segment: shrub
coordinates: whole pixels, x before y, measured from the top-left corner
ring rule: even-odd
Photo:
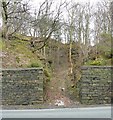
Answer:
[[[16,58],[15,58],[17,63],[21,62],[20,61],[20,59],[17,55]]]
[[[107,60],[106,60],[102,58],[98,58],[95,60],[90,60],[84,64],[87,65],[93,65],[97,66],[106,65],[107,64]]]
[[[47,68],[44,69],[44,74],[46,78],[46,82],[50,81],[51,77],[51,71]]]
[[[43,63],[42,65],[41,61],[34,61],[29,65],[27,66],[32,68],[33,67],[43,67]]]
[[[93,61],[89,64],[92,65],[101,65],[101,61],[97,60]]]
[[[50,77],[50,71],[49,73],[48,69],[44,69],[44,73],[46,77]]]

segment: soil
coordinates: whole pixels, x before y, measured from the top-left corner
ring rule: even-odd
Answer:
[[[59,107],[70,107],[74,105],[75,106],[79,104],[80,103],[71,100],[66,94],[66,80],[70,79],[69,78],[69,68],[68,57],[64,54],[62,55],[65,55],[61,58],[59,59],[64,62],[62,63],[61,67],[60,65],[56,65],[55,68],[56,68],[53,72],[53,74],[49,84],[46,91],[47,100],[47,104],[54,107],[58,106]]]

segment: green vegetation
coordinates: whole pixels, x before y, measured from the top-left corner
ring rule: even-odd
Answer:
[[[6,42],[4,39],[3,43],[1,40],[0,43],[0,50],[2,47],[2,51],[8,54],[7,55],[7,56],[3,58],[3,61],[5,61],[5,63],[3,63],[3,65],[5,68],[14,67],[14,68],[17,67],[17,68],[20,67],[24,67],[22,68],[29,67],[42,67],[44,66],[41,61],[40,58],[41,57],[37,54],[33,53],[31,49],[30,48],[30,42],[28,42],[28,41],[30,37],[25,36],[24,35],[22,39],[22,35],[16,35],[16,37],[13,36],[11,40],[10,38],[10,40]],[[24,37],[24,41],[23,39]]]
[[[113,47],[111,45],[112,39],[111,34],[103,33],[100,35],[100,40],[98,44],[97,44],[93,47],[92,48],[90,51],[88,58],[89,56],[89,58],[85,63],[85,65],[89,65],[102,66],[111,65],[111,63],[113,55]]]
[[[29,64],[31,65],[28,65],[29,68],[36,67],[43,67],[44,66],[40,60],[36,60],[38,61],[33,61]]]
[[[51,77],[52,77],[52,73],[48,67],[44,68],[44,73],[46,78],[46,82],[50,81]]]
[[[28,67],[26,68],[42,67],[44,68],[45,79],[45,83],[46,85],[48,81],[49,82],[52,76],[52,74],[51,67],[46,65],[45,67],[45,64],[43,62],[43,56],[41,54],[37,53],[33,53],[31,49],[29,39],[30,41],[31,37],[24,36],[22,35],[17,34],[13,35],[12,39],[10,39],[10,40],[6,42],[4,39],[3,43],[1,40],[0,43],[0,49],[2,49],[4,50],[2,51],[7,53],[7,56],[3,58],[3,61],[7,62],[4,64],[3,62],[3,66],[6,68],[13,68],[17,67],[16,68],[20,67],[24,68]]]
[[[1,38],[0,40],[0,50],[2,50],[2,48],[3,44]]]
[[[20,34],[15,33],[12,37],[22,40],[28,41],[33,37],[29,36],[28,36]]]
[[[107,59],[111,58],[113,53],[112,54],[113,50],[113,49],[111,45],[112,39],[111,35],[106,33],[102,33],[101,36],[100,44],[99,42],[97,45],[97,49],[99,53],[102,57]]]
[[[0,50],[4,49],[5,48],[5,44],[4,40],[0,37]]]
[[[111,59],[107,59],[99,58],[95,60],[89,60],[89,61],[84,64],[86,65],[91,65],[98,66],[111,65]]]

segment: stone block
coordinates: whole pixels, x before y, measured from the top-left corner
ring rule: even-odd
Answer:
[[[79,82],[79,87],[78,85],[79,92],[79,96],[81,103],[88,104],[105,104],[110,103],[111,95],[110,97],[111,89],[111,69],[113,69],[113,67],[105,66],[100,66],[102,67],[96,66],[89,66],[91,67],[84,66],[86,67],[82,67],[82,76],[80,81]],[[93,99],[95,100],[90,100]]]
[[[43,78],[44,80],[43,70],[42,68],[36,69],[38,68],[31,68],[27,69],[8,69],[2,70],[2,97],[3,105],[28,105],[32,104],[43,103]],[[32,98],[34,99],[31,99]]]

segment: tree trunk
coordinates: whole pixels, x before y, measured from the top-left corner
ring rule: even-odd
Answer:
[[[45,45],[43,49],[44,51],[44,57],[46,57],[46,50]]]
[[[70,30],[70,39],[69,52],[69,57],[70,69],[70,74],[74,73],[73,72],[73,68],[72,57],[72,30]]]
[[[69,56],[70,68],[70,74],[74,73],[73,72],[73,68],[72,57],[71,51],[72,49],[72,43],[70,43],[69,52]]]
[[[2,0],[2,19],[3,23],[2,30],[2,37],[4,37],[7,41],[8,39],[8,29],[7,24],[8,20],[7,22],[8,18],[7,8],[7,4],[5,0]]]

